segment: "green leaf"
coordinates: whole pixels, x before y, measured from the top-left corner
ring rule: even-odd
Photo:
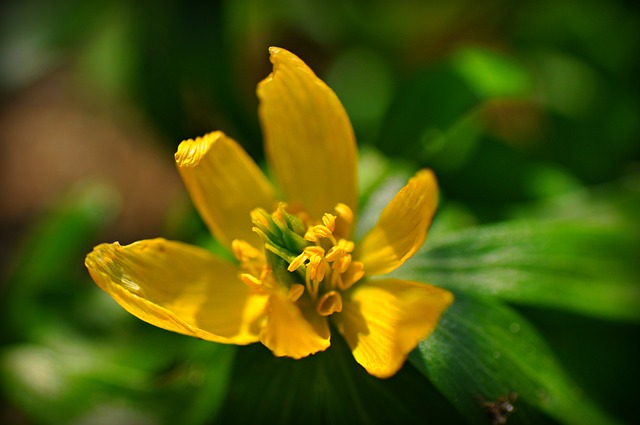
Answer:
[[[376,223],[382,211],[402,187],[406,185],[409,179],[417,170],[417,166],[398,160],[390,160],[373,148],[364,148],[359,151],[360,156],[358,174],[360,195],[359,200],[359,208],[357,212],[356,240],[362,238]]]
[[[436,67],[427,69],[416,75],[399,88],[386,114],[376,146],[391,156],[401,155],[412,160],[431,160],[435,151],[444,151],[438,161],[444,161],[449,154],[460,155],[456,142],[461,142],[465,151],[469,150],[471,143],[466,133],[474,133],[467,125],[458,124],[460,120],[466,120],[467,114],[471,113],[482,101],[456,69],[450,64],[443,64]],[[465,137],[453,137],[460,135],[465,132]],[[456,126],[464,127],[455,130]]]
[[[572,424],[612,424],[616,422],[594,405],[574,382],[568,377],[555,359],[554,354],[524,317],[502,303],[490,299],[470,297],[456,292],[456,301],[443,315],[437,329],[412,352],[410,359],[457,408],[471,424],[486,424],[488,412],[485,403],[507,398],[511,394],[518,397],[513,403],[515,410],[509,418],[509,423],[538,423],[548,421],[539,411],[563,423]]]
[[[84,282],[87,275],[82,265],[84,257],[91,249],[98,231],[114,218],[119,209],[118,195],[111,186],[97,182],[82,182],[73,187],[30,229],[21,249],[17,250],[15,264],[9,275],[9,285],[3,307],[3,313],[11,325],[8,330],[22,337],[28,333],[36,331],[38,326],[48,324],[69,312],[70,305],[86,294]]]
[[[458,50],[454,53],[452,61],[454,69],[465,79],[467,83],[481,99],[489,99],[503,97],[525,96],[532,93],[533,83],[528,71],[513,58],[495,51],[474,47],[466,47]]]
[[[614,320],[640,321],[640,275],[636,256],[640,240],[636,229],[627,221],[599,209],[595,218],[575,215],[553,220],[521,220],[475,227],[439,235],[431,235],[424,248],[393,274],[400,278],[417,280],[470,294],[494,296],[515,303],[548,307]]]
[[[44,424],[85,423],[120,423],[201,425],[207,423],[220,409],[225,396],[235,348],[189,338],[148,327],[149,331],[136,334],[134,338],[105,338],[94,340],[67,331],[49,332],[45,341],[11,345],[0,351],[0,386],[10,401],[28,413],[30,418]]]
[[[449,60],[438,65],[421,71],[399,88],[388,110],[376,145],[386,153],[395,156],[399,154],[414,161],[428,164],[438,172],[447,173],[458,171],[470,160],[478,146],[486,124],[479,107],[489,100],[504,98],[524,98],[531,95],[533,86],[529,70],[507,55],[481,48],[464,47],[454,51]]]
[[[219,419],[220,423],[324,424],[388,424],[461,423],[462,419],[456,411],[412,365],[408,364],[391,379],[381,380],[370,376],[354,359],[349,349],[340,336],[334,334],[331,346],[328,350],[300,360],[277,358],[263,346],[256,344],[238,349],[235,366],[230,379],[231,386]]]
[[[376,130],[389,103],[394,89],[393,71],[388,61],[375,50],[362,48],[351,48],[338,53],[323,77],[324,81],[335,91],[347,111],[356,133],[360,142],[371,140],[376,134]],[[361,72],[366,69],[366,73]]]

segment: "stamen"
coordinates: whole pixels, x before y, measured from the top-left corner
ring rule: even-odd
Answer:
[[[254,260],[259,259],[261,252],[246,241],[238,239],[232,240],[232,251],[236,259],[242,262]]]
[[[332,262],[338,259],[344,255],[344,250],[337,246],[334,246],[328,251],[326,256],[325,257],[327,261]]]
[[[290,287],[289,291],[289,295],[288,296],[290,301],[295,302],[303,295],[305,288],[303,285],[299,284],[294,284]]]
[[[324,225],[332,233],[335,229],[336,216],[328,213],[324,213],[322,220]]]
[[[316,299],[317,297],[318,292],[319,282],[312,280],[310,275],[311,273],[309,268],[306,269],[305,279],[306,287],[310,294],[313,299]]]
[[[342,273],[346,272],[351,262],[352,258],[353,257],[349,254],[345,254],[345,255],[341,257],[332,264],[332,269],[339,273]]]
[[[333,238],[331,230],[327,226],[323,225],[316,225],[309,228],[305,234],[304,239],[311,242],[316,242],[322,238]]]
[[[268,288],[275,288],[275,283],[273,275],[273,271],[269,265],[264,265],[260,274],[260,281],[262,285]]]
[[[322,296],[318,301],[316,308],[317,312],[322,316],[328,316],[336,312],[342,311],[342,298],[339,292],[335,291],[329,291]]]
[[[288,271],[292,272],[296,270],[304,264],[308,260],[313,256],[317,256],[324,257],[324,252],[325,252],[323,248],[318,246],[310,246],[305,248],[303,252],[291,261],[287,269]]]
[[[266,291],[285,285],[288,289],[288,297],[293,302],[297,302],[305,293],[316,305],[317,313],[326,316],[342,310],[342,297],[340,292],[349,288],[364,276],[364,267],[361,262],[353,261],[352,254],[355,248],[354,242],[334,235],[335,230],[339,236],[347,235],[353,220],[353,213],[346,204],[338,204],[335,208],[336,214],[325,213],[322,217],[322,224],[311,220],[315,224],[306,226],[310,221],[303,211],[288,212],[285,204],[280,203],[276,211],[270,215],[263,209],[257,208],[250,214],[255,227],[252,229],[263,239],[265,254],[242,240],[233,241],[232,246],[234,254],[241,262],[241,279],[249,286]],[[274,273],[269,266],[278,267],[277,272],[284,266],[290,272],[298,272],[298,277]],[[298,279],[304,275],[304,282]],[[280,260],[287,262],[286,267]]]
[[[349,241],[344,239],[341,239],[339,242],[339,246],[341,246],[346,252],[351,253],[355,248],[355,244],[353,241]]]
[[[351,224],[353,221],[353,213],[351,209],[345,204],[341,203],[338,203],[334,208],[340,218],[344,220],[346,223]]]
[[[324,256],[325,251],[322,247],[318,246],[310,246],[306,248],[305,247],[305,252],[309,254],[310,255],[317,255]]]
[[[240,279],[247,285],[252,288],[257,289],[262,289],[262,283],[258,278],[251,274],[247,273],[241,273],[240,275]]]
[[[295,258],[289,265],[287,269],[290,273],[296,270],[306,262],[309,258],[309,257],[306,252],[302,251],[304,252],[302,253]]]
[[[335,261],[353,251],[355,247],[355,245],[352,241],[348,241],[344,239],[340,239],[337,244],[329,250],[325,258],[330,262]]]
[[[309,265],[308,270],[310,271],[310,275],[311,279],[321,282],[324,278],[326,271],[327,265],[324,260],[323,256],[315,254],[309,260]]]

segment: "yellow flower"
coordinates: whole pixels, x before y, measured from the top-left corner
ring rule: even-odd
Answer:
[[[125,246],[116,243],[98,245],[84,261],[94,281],[129,312],[154,326],[212,341],[240,345],[260,341],[276,355],[300,359],[330,347],[330,322],[346,340],[358,362],[372,375],[387,378],[399,370],[410,351],[433,331],[442,312],[454,301],[451,293],[424,283],[377,277],[397,268],[423,244],[437,205],[437,185],[433,173],[425,169],[416,174],[383,211],[375,227],[357,244],[351,238],[357,201],[357,152],[352,126],[337,96],[297,57],[284,49],[270,48],[273,72],[258,85],[259,109],[268,159],[282,193],[278,193],[260,169],[237,143],[219,131],[181,143],[175,156],[177,167],[198,210],[214,236],[235,255],[239,262],[233,265],[198,247],[162,239],[144,240]]]

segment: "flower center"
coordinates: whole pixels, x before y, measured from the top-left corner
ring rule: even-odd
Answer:
[[[233,251],[240,264],[241,271],[240,276],[243,282],[255,289],[266,292],[280,288],[288,288],[289,298],[292,302],[311,302],[319,315],[328,316],[343,309],[341,292],[349,288],[364,276],[363,262],[353,260],[352,256],[355,246],[354,242],[339,236],[351,225],[354,216],[349,207],[344,204],[338,204],[335,208],[335,214],[325,213],[320,222],[313,222],[303,213],[291,214],[285,210],[285,204],[281,203],[273,214],[269,214],[263,209],[256,209],[251,214],[254,225],[253,230],[264,240],[264,250],[259,250],[243,240],[234,240],[232,244]],[[336,227],[340,228],[343,232],[337,232]]]

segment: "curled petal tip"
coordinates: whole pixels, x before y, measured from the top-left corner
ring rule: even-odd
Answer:
[[[210,149],[213,144],[224,134],[220,131],[216,131],[194,139],[189,139],[181,142],[174,156],[178,167],[194,167],[198,165],[202,159]]]

